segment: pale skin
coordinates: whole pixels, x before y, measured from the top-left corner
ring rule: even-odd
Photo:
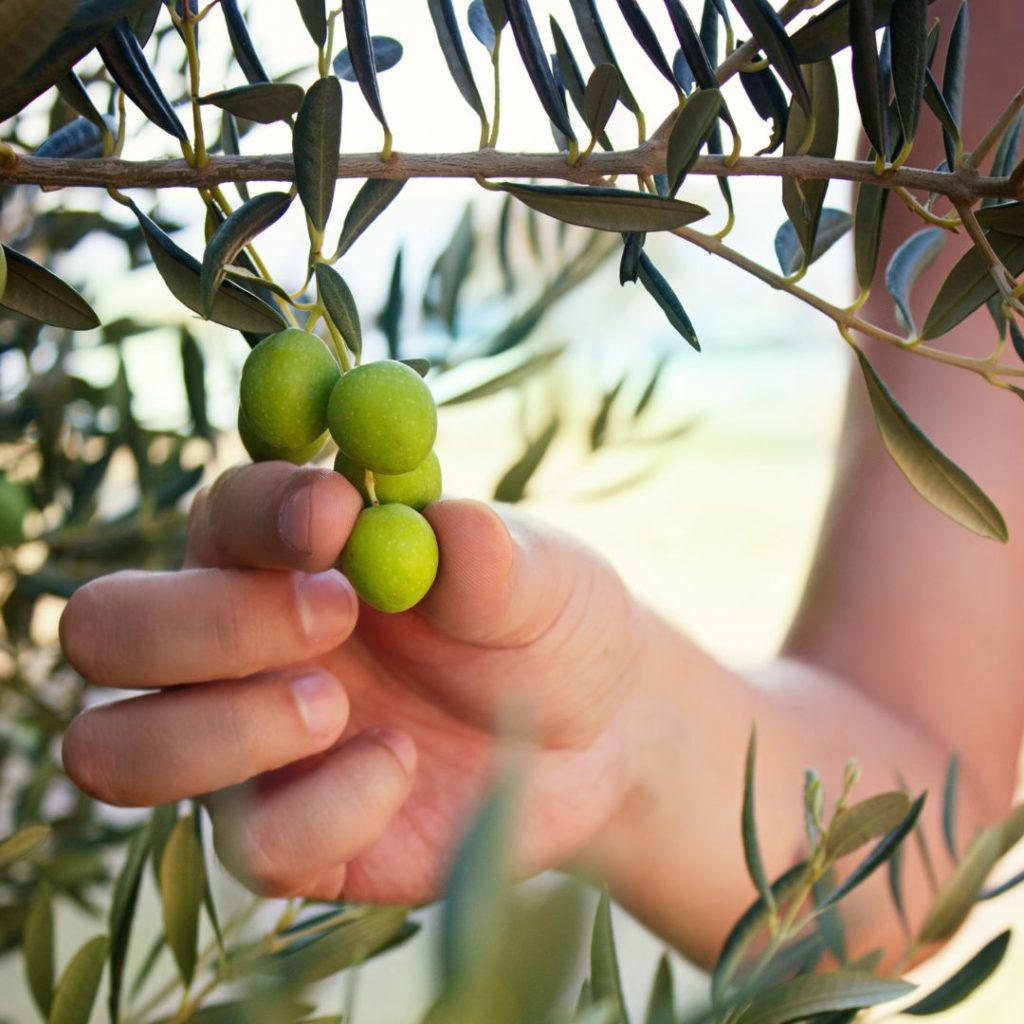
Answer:
[[[1019,399],[954,370],[872,347],[870,357],[900,399],[939,445],[970,471],[1000,505],[1015,539],[1006,547],[975,537],[944,519],[914,494],[879,444],[858,381],[854,381],[835,490],[803,606],[778,659],[750,678],[725,668],[636,600],[597,553],[521,515],[470,501],[445,500],[427,509],[443,555],[438,583],[419,609],[390,617],[361,606],[334,565],[361,505],[354,488],[330,471],[269,463],[232,470],[195,501],[185,570],[175,574],[122,573],[94,581],[71,598],[61,624],[61,641],[72,664],[96,686],[156,691],[92,708],[75,719],[64,738],[64,761],[72,780],[103,801],[143,807],[196,795],[207,800],[219,856],[253,888],[267,895],[418,903],[438,896],[455,844],[499,763],[498,720],[511,703],[532,722],[517,851],[523,874],[575,862],[601,874],[625,906],[697,963],[712,961],[731,923],[753,897],[738,836],[743,751],[753,722],[759,734],[758,804],[765,858],[771,875],[792,866],[805,847],[799,801],[804,768],[817,767],[832,798],[852,755],[862,764],[861,795],[893,788],[898,773],[913,791],[932,791],[924,826],[938,852],[938,794],[951,752],[962,758],[961,834],[965,838],[1010,808],[1024,718],[1024,635],[1018,623],[1024,588],[1024,476],[1018,470],[1024,415]],[[972,75],[964,121],[986,128],[1017,89],[1016,62],[983,59],[1007,48],[1009,11],[986,20],[983,3],[972,3]],[[868,886],[848,916],[854,948],[894,944],[899,932],[881,887]],[[968,320],[946,340],[955,349],[984,355],[996,340],[985,315]],[[893,199],[888,220],[887,250],[921,225]],[[911,162],[932,167],[942,158],[931,123]],[[929,296],[960,251],[954,243],[918,287]],[[928,895],[912,859],[911,912],[920,917]],[[877,297],[865,308],[868,318],[890,323],[889,302]],[[953,6],[943,0],[929,9],[949,24]]]

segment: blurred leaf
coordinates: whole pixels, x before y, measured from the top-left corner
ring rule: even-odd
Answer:
[[[794,100],[809,118],[813,114],[811,97],[792,44],[777,14],[766,0],[733,0],[733,4],[748,27],[757,43],[793,94]]]
[[[1001,850],[1001,838],[999,827],[991,827],[980,832],[969,846],[951,874],[942,886],[918,932],[917,941],[922,944],[944,940],[957,931],[973,907],[983,889],[985,881],[999,857]]]
[[[764,868],[757,834],[755,792],[755,773],[757,742],[756,727],[751,730],[748,742],[745,761],[743,798],[741,818],[741,829],[745,861],[748,873],[761,900],[768,909],[769,915],[774,915],[776,908],[771,886]]]
[[[850,215],[844,211],[832,208],[823,208],[812,252],[808,264],[813,263],[849,232],[852,226]],[[804,252],[792,221],[787,220],[778,229],[775,239],[775,252],[781,268],[784,274],[791,275],[800,270],[804,260]]]
[[[899,317],[912,336],[917,335],[910,299],[910,293],[918,278],[935,260],[945,244],[946,232],[939,227],[929,227],[916,232],[901,243],[891,258],[886,270],[886,286],[896,306]]]
[[[671,965],[667,955],[663,953],[660,958],[652,987],[649,995],[645,1019],[645,1024],[676,1024],[673,978]]]
[[[889,833],[903,821],[910,809],[911,801],[904,792],[894,791],[873,796],[840,811],[830,826],[826,848],[828,856],[835,859],[847,856],[871,840]]]
[[[668,362],[668,356],[664,355],[657,361],[651,376],[640,397],[633,411],[634,420],[638,419],[650,405],[664,369]]]
[[[880,840],[842,883],[822,900],[818,905],[821,910],[836,904],[873,874],[875,870],[894,856],[900,845],[916,824],[925,801],[925,795],[923,794],[914,801],[903,820]]]
[[[401,326],[404,297],[402,283],[403,251],[400,247],[395,257],[385,305],[378,318],[378,324],[385,336],[389,358],[398,359],[401,353]]]
[[[868,972],[835,971],[825,973],[800,976],[757,993],[750,1006],[739,1015],[736,1024],[785,1024],[826,1013],[865,1008],[900,998],[915,990],[913,985],[903,981],[879,978]]]
[[[618,6],[633,36],[651,62],[663,77],[678,91],[678,86],[672,69],[659,42],[656,34],[637,0],[618,0]]]
[[[877,153],[884,155],[888,153],[886,110],[887,103],[875,37],[875,29],[873,21],[874,0],[849,0],[849,15],[852,57],[852,69],[855,94],[863,127],[869,141]]]
[[[884,218],[890,193],[889,189],[863,182],[858,189],[854,220],[854,245],[857,280],[862,290],[867,290],[873,280],[879,256]]]
[[[1002,882],[984,890],[978,895],[978,902],[992,899],[1002,895],[1024,882],[1024,870]]]
[[[244,248],[254,238],[281,218],[291,204],[292,196],[285,192],[267,192],[254,197],[237,209],[222,222],[206,246],[200,273],[201,300],[204,310],[208,316],[217,293],[223,281],[225,266],[234,262]]]
[[[195,258],[180,248],[156,223],[133,204],[132,208],[137,218],[154,263],[169,290],[186,307],[197,313],[202,313],[201,266]],[[231,281],[225,281],[217,293],[209,314],[209,320],[240,330],[265,333],[282,329],[287,325],[279,312],[248,291]]]
[[[595,67],[588,80],[584,89],[582,108],[582,115],[587,126],[594,138],[599,138],[605,133],[605,129],[619,98],[619,74],[613,65],[603,64]]]
[[[1022,128],[1024,124],[1024,110],[1011,121],[1003,135],[998,146],[992,162],[991,175],[998,177],[1008,177],[1013,171],[1019,160]],[[999,201],[991,197],[983,201],[983,206],[994,205]]]
[[[521,458],[505,472],[495,489],[493,500],[508,503],[517,503],[524,498],[527,486],[546,455],[559,429],[560,423],[556,414],[544,429],[528,446]]]
[[[73,957],[64,972],[55,992],[48,1020],[50,1024],[88,1024],[92,1009],[98,990],[109,949],[107,936],[96,936],[84,944]]]
[[[829,59],[807,67],[807,78],[813,114],[813,131],[810,144],[806,151],[809,155],[830,158],[835,156],[838,137],[838,91],[834,67]],[[786,179],[782,185],[783,202],[787,215],[793,223],[805,254],[813,252],[829,180],[801,181]],[[792,155],[804,151],[810,120],[801,107],[794,106],[788,119],[784,148],[784,155]]]
[[[1005,542],[1009,538],[1005,521],[997,508],[972,479],[937,448],[903,410],[861,351],[855,349],[864,377],[876,423],[887,450],[910,484],[932,505],[954,521],[980,535]]]
[[[139,42],[126,19],[121,19],[113,27],[111,31],[100,39],[97,48],[110,75],[127,96],[143,113],[150,122],[180,141],[187,141],[188,135],[167,98],[146,59]]]
[[[325,0],[296,0],[302,20],[311,38],[318,48],[323,48],[327,39],[327,20]]]
[[[1002,962],[1010,942],[1012,931],[1006,930],[989,942],[952,976],[921,1000],[902,1010],[901,1013],[916,1016],[929,1015],[943,1012],[962,1002],[992,975]]]
[[[612,388],[603,395],[598,411],[592,423],[590,431],[590,445],[591,451],[595,451],[603,445],[606,439],[608,424],[612,408],[626,381],[628,375],[624,375]]]
[[[161,933],[155,937],[134,978],[130,992],[132,999],[141,990],[159,959],[160,954],[166,947],[167,943],[166,936]]]
[[[493,51],[496,39],[495,29],[486,10],[482,0],[472,0],[467,11],[467,21],[473,35],[489,52]],[[503,12],[503,0],[500,5]]]
[[[0,88],[1,92],[16,82],[20,75],[41,57],[70,18],[76,7],[75,0],[48,0],[42,4],[37,0],[6,0],[0,7]]]
[[[128,845],[124,863],[115,883],[111,897],[109,915],[110,949],[110,980],[109,1009],[111,1021],[116,1024],[120,1017],[120,1000],[128,948],[141,880],[146,860],[150,850],[150,829],[145,827],[138,830],[132,837]]]
[[[973,312],[998,293],[998,287],[992,276],[988,263],[976,247],[972,247],[951,270],[933,302],[921,331],[921,338],[925,340],[936,338],[950,331]],[[992,231],[987,234],[992,248],[1008,271],[1015,277],[1024,272],[1024,237],[1005,234],[1000,231]],[[995,207],[978,214],[993,212],[1001,208]]]
[[[524,382],[535,375],[547,369],[562,355],[564,347],[538,352],[519,359],[510,369],[503,370],[487,378],[483,382],[449,393],[442,392],[437,403],[439,407],[455,405],[476,400],[493,395]],[[448,383],[447,376],[444,381]]]
[[[406,179],[371,179],[366,180],[357,193],[346,215],[339,240],[337,253],[339,257],[348,251],[356,240],[393,201],[405,186]]]
[[[947,770],[944,786],[942,812],[943,834],[948,853],[955,863],[958,856],[956,846],[956,817],[960,762],[959,754],[954,754],[950,759]]]
[[[910,924],[906,909],[903,893],[902,877],[903,853],[901,846],[892,855],[887,866],[888,883],[890,896],[904,931],[905,937],[910,938]]]
[[[52,901],[52,890],[45,880],[37,885],[29,907],[22,934],[22,948],[28,986],[37,1007],[44,1018],[48,1017],[53,999],[54,985],[54,919]]]
[[[205,872],[202,849],[197,839],[190,816],[177,820],[170,835],[160,863],[160,882],[164,930],[182,978],[186,985],[191,983],[196,963],[199,917],[205,883]]]
[[[585,227],[618,232],[641,232],[672,229],[686,225],[707,215],[707,210],[697,205],[638,192],[600,186],[547,186],[506,183],[498,186],[532,209],[559,220]]]
[[[450,73],[460,93],[472,110],[484,121],[487,116],[473,76],[451,0],[428,0],[428,6],[438,40]],[[485,20],[489,28],[489,21],[485,15]]]
[[[4,871],[13,864],[29,857],[42,848],[52,834],[52,829],[46,825],[31,825],[22,829],[0,842],[0,871]]]
[[[374,36],[370,38],[376,72],[380,73],[393,67],[400,61],[404,51],[400,42],[392,37],[382,36]],[[349,49],[345,48],[334,58],[333,69],[336,75],[344,80],[352,82],[358,82],[358,77],[354,67]]]
[[[91,307],[76,290],[48,270],[21,253],[5,245],[6,279],[1,305],[9,309],[42,322],[74,330],[87,330],[100,326],[100,321]]]
[[[467,204],[447,245],[435,262],[428,279],[427,289],[423,303],[425,311],[441,319],[451,336],[455,337],[460,292],[471,268],[472,258],[476,243],[473,225],[471,203]]]
[[[351,63],[353,74],[369,107],[386,132],[389,131],[386,119],[381,106],[377,80],[376,52],[369,31],[365,0],[342,0],[342,14],[348,46],[348,58]],[[334,60],[336,69],[341,55]]]
[[[925,72],[927,64],[928,0],[901,0],[893,4],[890,24],[892,53],[892,77],[896,107],[904,139],[909,142],[914,138],[918,126],[924,88]]]
[[[103,136],[99,127],[85,118],[76,118],[52,134],[35,149],[33,156],[47,158],[72,158],[85,159],[101,157],[103,153]]]
[[[697,351],[701,350],[698,338],[692,323],[682,304],[671,287],[646,254],[642,253],[639,260],[639,281],[662,309],[673,328]]]
[[[1024,202],[1009,202],[979,210],[976,215],[978,222],[983,228],[1018,237],[1024,237]]]
[[[964,0],[960,6],[950,34],[942,83],[942,95],[957,128],[956,133],[945,131],[943,139],[948,165],[953,171],[958,167],[960,152],[960,128],[962,120],[964,90],[966,78],[967,50],[969,29],[968,6]]]
[[[769,142],[757,155],[770,154],[783,144],[789,113],[789,107],[784,94],[772,69],[768,67],[755,72],[740,72],[740,79],[747,96],[761,120],[771,123],[772,133]]]
[[[430,360],[425,358],[404,358],[399,361],[410,367],[422,377],[426,377],[431,367]]]
[[[304,207],[315,228],[322,233],[333,204],[337,173],[341,134],[342,96],[341,86],[337,79],[331,76],[317,80],[308,90],[297,115],[293,136],[293,148],[297,190]]]
[[[238,64],[249,83],[270,83],[270,77],[263,66],[252,40],[237,0],[220,0],[221,9],[223,13],[231,47]]]
[[[296,114],[303,103],[305,93],[301,86],[292,83],[258,82],[203,95],[199,100],[200,104],[212,105],[239,117],[263,124],[270,124]]]
[[[590,962],[590,991],[593,1002],[599,1004],[607,1001],[616,1010],[612,1020],[619,1024],[627,1024],[628,1018],[622,986],[618,958],[614,938],[610,901],[606,887],[601,892],[595,915],[591,941]]]
[[[836,886],[836,871],[834,867],[829,867],[820,878],[815,881],[812,887],[812,901],[815,908],[815,924],[822,944],[832,955],[840,966],[847,966],[847,955],[844,929],[842,919],[836,906],[832,905],[823,910],[819,909],[821,902]]]
[[[329,316],[342,335],[343,339],[355,358],[359,359],[362,349],[362,340],[360,320],[355,300],[347,284],[339,273],[326,263],[316,263],[315,274],[320,298],[324,305]]]
[[[699,89],[691,95],[675,120],[668,140],[666,161],[670,195],[674,196],[678,191],[686,175],[695,163],[702,148],[708,140],[719,115],[722,104],[721,93],[716,89]]]
[[[613,52],[594,0],[570,0],[570,5],[587,53],[594,65],[611,64],[620,74],[620,101],[632,114],[638,114],[641,110],[626,81],[621,68]]]

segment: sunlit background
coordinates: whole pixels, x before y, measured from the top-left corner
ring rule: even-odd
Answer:
[[[557,406],[580,419],[567,430],[531,485],[530,512],[589,542],[613,562],[635,593],[732,667],[754,667],[772,656],[796,604],[829,488],[847,370],[845,348],[829,321],[675,238],[650,238],[648,250],[683,301],[701,337],[701,355],[686,347],[639,285],[618,285],[617,254],[543,320],[530,346],[568,346],[556,369],[525,390],[444,411],[437,445],[450,493],[484,498]],[[434,260],[470,203],[477,234],[474,271],[464,291],[461,334],[484,337],[513,309],[501,295],[494,239],[501,199],[465,181],[414,181],[339,264],[359,303],[370,348],[384,350],[373,318],[383,305],[395,252],[403,247],[406,353],[429,353],[445,343],[440,329],[424,326],[419,300]],[[176,328],[184,314],[151,266],[129,274],[121,244],[92,236],[58,272],[88,282],[86,293],[104,322],[126,315],[156,325],[124,349],[140,421],[169,427],[187,421]],[[442,152],[475,149],[479,125],[447,74],[424,3],[374,1],[369,4],[372,32],[395,36],[406,46],[403,60],[380,78],[383,102],[400,151]],[[421,1011],[433,983],[432,942],[419,939],[363,969],[354,1000],[358,1024],[404,1024]],[[672,443],[615,445],[590,456],[585,435],[601,394],[628,372],[626,391],[636,399],[657,361],[670,357],[642,432],[650,437],[691,425]],[[293,3],[250,3],[249,26],[272,77],[309,64],[316,55]],[[211,419],[223,429],[232,429],[245,344],[236,332],[194,319],[189,322],[207,357]],[[733,182],[738,219],[730,244],[773,266],[773,237],[783,218],[778,182],[749,178]],[[518,60],[504,61],[500,149],[551,151],[548,124]],[[612,42],[630,84],[654,125],[674,107],[674,96],[637,49],[611,3],[604,3]],[[303,280],[308,237],[295,209],[261,238],[257,245],[277,280],[294,290]],[[630,1002],[638,1016],[661,948],[657,940],[620,913],[618,935]],[[1008,984],[1024,964],[1020,954],[958,1019],[1019,1020],[1024,992]],[[226,34],[216,14],[201,29],[204,92],[242,83],[241,72],[228,66]],[[805,286],[841,301],[853,299],[852,252],[841,243],[811,269]],[[380,130],[355,87],[345,84],[342,149],[354,153],[380,147]],[[156,200],[161,213],[189,226],[176,240],[194,254],[202,251],[202,208],[193,191],[167,190]],[[513,264],[525,280],[537,283],[557,262],[554,231],[546,227],[540,267],[519,217],[514,229]],[[14,957],[0,971],[1,1017],[32,1020]],[[74,372],[107,383],[117,369],[115,352],[93,345],[83,334]],[[724,223],[725,209],[713,179],[691,177],[682,197],[709,206],[714,228]],[[281,125],[254,128],[242,141],[246,153],[285,152],[291,144]],[[144,159],[166,152],[165,137],[148,128],[129,140],[125,156]],[[89,210],[106,201],[98,192],[71,190],[39,198],[41,203]],[[581,53],[566,1],[532,4],[543,34],[554,12]],[[762,146],[766,128],[739,101],[734,106],[748,153]],[[81,927],[59,927],[60,963],[96,926],[67,912]],[[468,50],[487,103],[490,63],[463,25]],[[326,237],[333,238],[358,183],[341,182]],[[635,137],[635,123],[620,107],[608,131],[621,148]],[[948,954],[954,964],[996,929],[990,919]],[[704,986],[699,973],[680,965],[684,1001],[699,1002]],[[167,89],[175,81],[176,41],[167,41],[158,66]],[[229,435],[209,476],[242,456],[237,441]],[[345,998],[336,980],[323,986],[323,1009],[337,1011]],[[112,511],[131,502],[127,484],[118,489],[115,479],[104,499]],[[3,356],[4,387],[16,386],[18,353]],[[139,935],[160,927],[156,904],[148,902]],[[849,209],[849,187],[835,184],[827,204]],[[648,13],[666,40],[673,37],[660,3]],[[849,156],[855,149],[854,123],[846,121],[839,149]],[[232,882],[220,876],[219,891],[227,903],[237,898]],[[853,109],[849,77],[840,74],[846,111]],[[986,913],[1001,921],[1010,911],[1006,900]],[[799,813],[800,779],[793,779],[794,815]],[[148,211],[155,196],[140,192],[134,197]]]

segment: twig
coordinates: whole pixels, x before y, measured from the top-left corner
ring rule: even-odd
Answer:
[[[970,237],[984,259],[1004,301],[1018,312],[1024,312],[1024,304],[1015,296],[1016,280],[1003,263],[992,247],[988,238],[978,222],[973,211],[967,204],[957,202],[956,207],[962,222]]]
[[[991,149],[997,145],[1010,123],[1024,107],[1024,87],[1013,98],[990,129],[978,144],[976,148],[970,152],[963,162],[962,166],[969,169],[977,170],[978,166]]]

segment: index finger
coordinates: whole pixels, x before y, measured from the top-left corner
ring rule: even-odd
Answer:
[[[331,567],[336,561],[362,507],[362,499],[350,483],[339,474],[325,468],[297,467],[285,462],[273,461],[232,468],[196,497],[189,520],[186,566],[233,567],[317,571]]]

